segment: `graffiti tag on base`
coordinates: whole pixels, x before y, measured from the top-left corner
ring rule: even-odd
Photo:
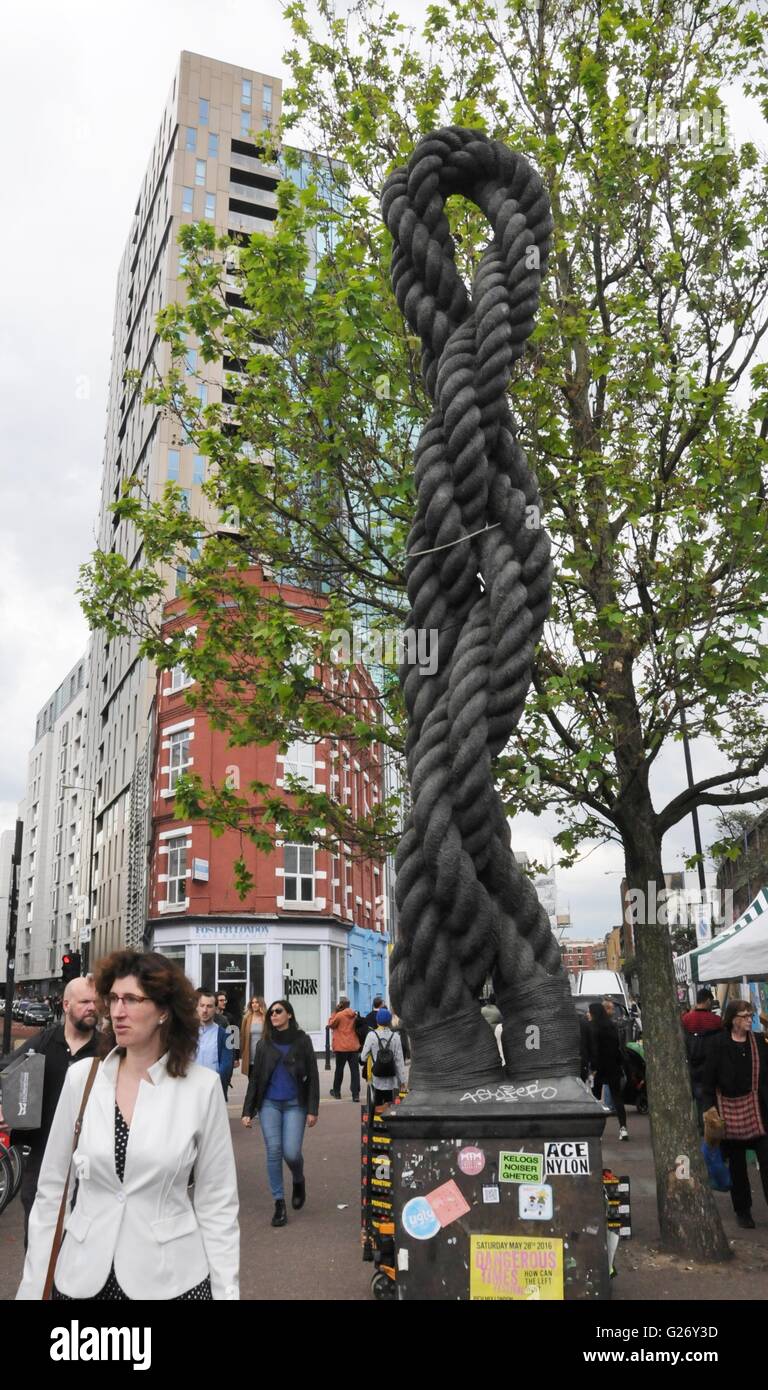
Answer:
[[[473,1091],[467,1091],[460,1098],[461,1102],[469,1101],[473,1103],[492,1102],[501,1102],[512,1103],[527,1099],[538,1098],[545,1101],[552,1100],[557,1097],[558,1091],[557,1087],[549,1085],[543,1085],[537,1080],[517,1088],[510,1085],[503,1085],[491,1088],[480,1088]]]

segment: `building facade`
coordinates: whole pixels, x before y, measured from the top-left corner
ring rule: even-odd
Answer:
[[[593,957],[595,969],[608,969],[607,952],[607,943],[605,940],[601,942],[596,940],[593,944]]]
[[[176,424],[142,399],[154,372],[165,374],[171,366],[170,351],[156,336],[155,319],[159,309],[184,299],[183,256],[177,243],[180,226],[207,218],[222,236],[268,230],[276,216],[278,167],[262,163],[256,135],[280,117],[281,81],[255,71],[184,51],[174,77],[138,197],[118,275],[101,496],[97,533],[99,548],[138,563],[142,549],[133,527],[109,511],[127,481],[138,478],[149,500],[159,500],[168,479],[179,483],[196,515],[206,511],[200,487],[205,478],[206,461],[179,433]],[[93,960],[128,940],[140,938],[147,897],[146,846],[152,711],[157,678],[153,665],[139,656],[137,639],[94,634],[88,712],[86,783],[95,789],[93,868],[88,919],[91,923],[90,955]],[[189,343],[185,366],[190,386],[202,405],[222,399],[223,362],[202,363],[195,342]],[[172,594],[178,576],[168,572],[168,593]],[[139,375],[126,383],[128,370]]]
[[[10,829],[0,833],[0,985],[4,986],[7,978],[7,942],[10,923],[10,916],[12,881],[12,861],[15,839],[15,831]]]
[[[84,778],[88,695],[88,657],[81,657],[36,717],[35,742],[28,758],[26,793],[18,813],[24,824],[20,873],[16,958],[16,985],[44,993],[60,980],[62,954],[75,945],[84,841],[87,837],[92,810],[92,792]]]
[[[577,974],[587,970],[592,970],[596,968],[594,954],[595,943],[590,941],[561,940],[560,946],[563,968],[567,974]]]
[[[717,866],[716,886],[722,899],[729,893],[730,919],[735,921],[747,908],[761,889],[768,885],[768,809],[755,816],[744,816],[739,844],[740,854],[736,860],[723,859]],[[713,935],[717,934],[719,924],[715,922]],[[719,929],[724,929],[729,923],[725,922]]]
[[[157,675],[147,939],[152,948],[179,960],[194,983],[226,990],[231,1006],[240,1011],[255,993],[269,1000],[285,995],[292,1000],[300,1024],[322,1048],[326,1020],[341,992],[348,992],[353,1007],[367,1013],[375,992],[386,992],[389,935],[384,863],[358,857],[345,845],[338,852],[277,840],[273,853],[264,853],[233,830],[215,837],[207,823],[180,824],[174,809],[176,784],[185,772],[195,772],[206,785],[224,785],[243,792],[254,782],[276,789],[285,787],[287,776],[298,778],[313,791],[326,792],[357,817],[381,802],[385,789],[382,745],[362,748],[340,739],[292,742],[282,754],[277,745],[232,747],[225,733],[212,727],[205,712],[186,703],[192,683],[181,665]],[[356,717],[364,721],[376,717],[376,690],[363,668],[316,668],[315,674],[327,689],[352,700]],[[301,590],[281,584],[280,595],[291,606],[311,618],[313,598]],[[233,864],[241,853],[254,882],[244,901],[235,890]],[[187,624],[183,599],[166,605],[167,633]],[[253,578],[268,594],[278,593],[256,570]],[[251,797],[257,822],[261,824],[259,801]]]

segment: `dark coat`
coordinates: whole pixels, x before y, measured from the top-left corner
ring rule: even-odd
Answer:
[[[296,1082],[299,1102],[309,1115],[317,1115],[319,1110],[320,1090],[319,1074],[312,1041],[306,1033],[299,1031],[295,1041],[285,1059],[285,1066]],[[271,1077],[282,1057],[280,1051],[269,1041],[263,1038],[257,1044],[251,1064],[249,1083],[242,1112],[243,1116],[251,1117],[261,1109]]]
[[[722,1020],[710,1010],[694,1009],[686,1013],[681,1020],[684,1036],[687,1056],[694,1095],[699,1096],[704,1082],[707,1058],[713,1046],[722,1034],[723,1029]]]
[[[610,1022],[601,1027],[593,1023],[588,1024],[587,1037],[589,1060],[594,1071],[601,1077],[617,1077],[623,1069],[623,1056],[619,1034],[615,1025]]]
[[[724,1096],[730,1098],[749,1094],[751,1071],[746,1067],[738,1044],[734,1043],[729,1030],[724,1029],[714,1035],[706,1057],[701,1095],[701,1101],[704,1111],[716,1105],[716,1093],[719,1089]],[[764,1124],[768,1130],[768,1042],[764,1036],[753,1032],[758,1051],[758,1091]]]

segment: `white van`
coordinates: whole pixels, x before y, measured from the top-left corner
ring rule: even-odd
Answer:
[[[629,997],[624,977],[617,972],[606,970],[589,970],[581,972],[575,976],[572,991],[575,996],[588,995],[598,998],[609,996],[623,1001],[625,1008],[629,1010]]]

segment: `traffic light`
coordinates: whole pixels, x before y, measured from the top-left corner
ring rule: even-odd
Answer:
[[[62,982],[65,986],[69,981],[80,977],[81,971],[81,955],[79,951],[64,954],[62,957]]]

